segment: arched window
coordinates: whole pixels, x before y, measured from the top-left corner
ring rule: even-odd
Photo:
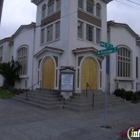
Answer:
[[[98,2],[96,5],[96,15],[97,17],[101,17],[101,6]]]
[[[42,19],[46,17],[46,5],[45,3],[42,7]]]
[[[118,49],[118,55],[117,58],[118,56],[117,62],[118,60],[118,77],[123,77],[130,78],[131,74],[131,52],[126,48],[122,47]]]
[[[48,15],[51,15],[54,12],[54,1],[51,2],[51,3],[48,3]],[[49,1],[50,2],[50,1]]]
[[[84,1],[82,0],[78,0],[78,8],[79,8],[83,9],[84,5]]]
[[[61,8],[61,0],[56,0],[56,10],[60,10]]]
[[[61,0],[49,0],[47,6],[47,15],[49,16],[55,13],[55,12],[59,12],[57,11],[61,10]]]
[[[86,11],[92,14],[94,13],[94,1],[92,0],[87,0],[86,3]]]
[[[17,53],[17,59],[19,63],[20,63],[22,67],[19,72],[19,75],[26,75],[27,73],[27,47],[23,47],[19,49]]]

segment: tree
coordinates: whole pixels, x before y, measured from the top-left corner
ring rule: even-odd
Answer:
[[[15,81],[19,81],[19,76],[18,72],[21,68],[21,66],[19,62],[17,61],[12,60],[11,62],[4,63],[0,63],[0,73],[3,77],[4,78],[3,87],[5,85],[14,87],[15,83]]]

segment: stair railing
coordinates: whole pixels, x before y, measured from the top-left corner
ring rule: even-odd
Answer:
[[[89,84],[87,82],[86,85],[86,98],[87,96],[87,92],[88,86],[89,88],[92,93],[92,107],[94,107],[94,93]]]
[[[38,84],[40,83],[40,88],[39,88],[41,92],[41,81],[38,81],[38,82],[34,84],[26,90],[26,101],[28,101],[28,94],[27,94],[30,89],[32,88],[33,91],[33,87]]]

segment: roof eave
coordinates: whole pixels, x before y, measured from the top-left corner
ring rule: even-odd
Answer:
[[[101,0],[104,2],[108,4],[110,2],[114,0]]]
[[[71,51],[75,54],[86,52],[94,52],[96,55],[96,53],[98,50],[94,48],[90,48],[92,49],[81,50],[79,49],[80,50],[76,49],[78,50],[75,49]],[[105,57],[105,55],[101,55],[103,56],[97,56],[100,57],[102,59],[106,58]]]
[[[1,40],[0,39],[0,44],[4,42],[13,42],[12,37],[9,37],[5,38]]]
[[[124,23],[117,23],[113,21],[108,21],[107,24],[107,26],[111,25],[124,27],[128,28],[131,33],[136,37],[139,37],[139,35],[134,32],[129,25],[128,25]]]
[[[31,0],[31,2],[35,4],[36,5],[37,5],[44,0]]]
[[[63,51],[59,50],[53,50],[48,48],[44,48],[33,56],[36,58],[41,55],[44,51],[48,51],[57,53],[61,54],[65,51],[61,50]]]
[[[12,36],[13,38],[17,36],[20,32],[22,29],[33,28],[35,27],[36,23],[32,22],[31,24],[25,25],[21,25],[17,30]]]

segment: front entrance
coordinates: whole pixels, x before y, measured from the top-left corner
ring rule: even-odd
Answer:
[[[88,83],[90,85],[91,89],[97,89],[97,66],[95,62],[90,58],[88,58],[84,60],[81,67],[81,89],[84,90],[86,89],[86,83]]]
[[[53,89],[54,89],[54,81],[55,69],[55,65],[52,59],[50,58],[46,59],[46,60],[43,65],[42,70],[42,88]]]

